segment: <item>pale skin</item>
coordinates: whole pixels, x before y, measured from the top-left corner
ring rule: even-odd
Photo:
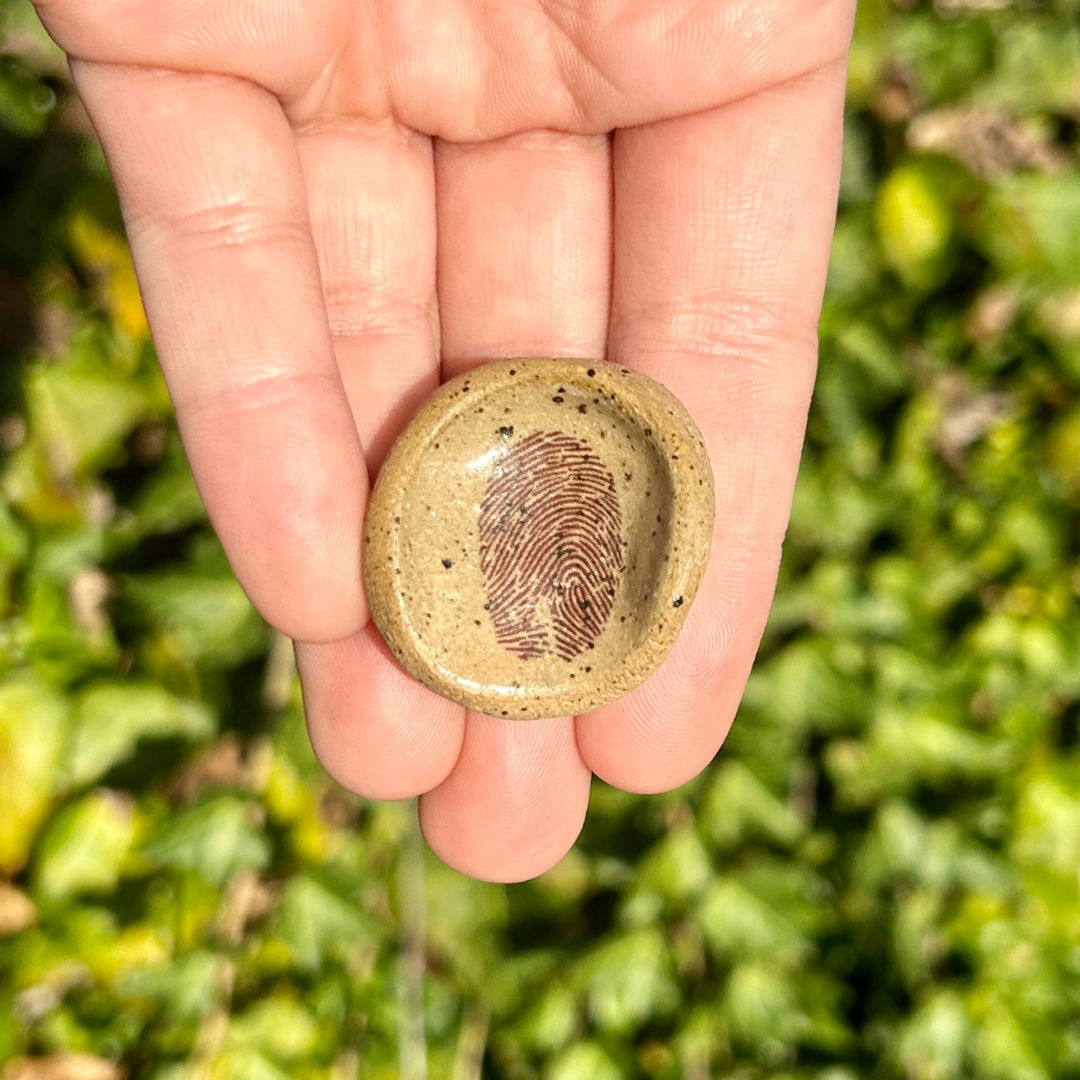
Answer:
[[[48,30],[72,58],[72,71],[114,171],[154,336],[198,485],[240,582],[269,622],[295,640],[312,742],[326,769],[347,788],[373,799],[417,797],[426,841],[451,866],[482,879],[520,881],[549,869],[572,845],[584,822],[591,774],[631,792],[661,792],[688,781],[709,763],[724,740],[746,681],[772,599],[816,365],[816,332],[837,198],[845,71],[854,0],[93,0],[35,0]],[[361,586],[359,540],[369,486],[397,432],[438,383],[490,358],[528,355],[611,359],[662,380],[685,402],[705,435],[717,480],[717,522],[707,577],[673,652],[659,671],[624,699],[578,717],[515,723],[468,713],[417,684],[394,664],[370,621]]]

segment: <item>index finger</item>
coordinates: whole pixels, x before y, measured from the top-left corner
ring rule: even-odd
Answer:
[[[103,143],[116,180],[151,327],[200,493],[241,584],[266,618],[289,637],[312,641],[339,639],[361,627],[366,617],[359,571],[359,539],[369,477],[333,352],[300,163],[293,135],[279,103],[268,91],[236,78],[76,62],[72,71]]]
[[[640,792],[666,790],[689,780],[709,762],[727,734],[765,624],[777,576],[816,366],[816,327],[824,286],[838,188],[845,70],[840,62],[817,73],[704,113],[617,133],[615,144],[615,253],[610,358],[657,378],[683,399],[704,434],[716,479],[717,511],[710,567],[679,639],[663,667],[626,698],[579,718],[576,731],[583,759],[595,773],[616,786]]]

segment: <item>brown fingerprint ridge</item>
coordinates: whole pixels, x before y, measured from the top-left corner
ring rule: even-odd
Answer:
[[[521,440],[507,453],[487,485],[479,516],[480,552],[490,614],[499,644],[523,660],[534,659],[555,652],[567,662],[591,647],[604,628],[614,605],[618,577],[623,568],[622,515],[612,473],[587,443],[561,432],[538,431]]]

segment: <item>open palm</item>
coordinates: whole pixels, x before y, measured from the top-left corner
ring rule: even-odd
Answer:
[[[662,791],[695,776],[722,743],[744,685],[771,601],[815,369],[817,321],[834,215],[850,0],[98,0],[36,0],[48,29],[65,50],[117,179],[149,316],[198,485],[239,578],[267,620],[296,640],[312,741],[326,768],[347,787],[374,798],[420,797],[426,839],[448,864],[479,876],[512,881],[544,871],[571,846],[583,822],[591,773],[632,791]],[[605,357],[655,376],[684,400],[705,435],[717,479],[717,524],[710,570],[680,639],[664,667],[623,700],[578,718],[512,723],[469,713],[429,692],[397,668],[368,619],[360,581],[359,540],[369,481],[414,408],[439,382],[489,358],[527,355]]]

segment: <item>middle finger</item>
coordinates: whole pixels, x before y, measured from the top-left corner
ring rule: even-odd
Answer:
[[[437,386],[439,374],[435,271],[434,177],[431,140],[394,124],[345,119],[310,126],[298,136],[335,356],[370,470],[375,473],[398,431],[423,398]],[[324,645],[300,645],[297,649],[312,744],[328,771],[345,786],[368,797],[397,798],[416,795],[443,780],[457,759],[464,735],[464,711],[413,681],[394,663],[370,621],[350,638]]]
[[[444,377],[450,378],[486,360],[514,356],[602,357],[607,334],[611,272],[611,172],[609,139],[536,131],[481,145],[438,144],[436,154],[438,225],[438,293],[442,333]],[[421,820],[426,835],[444,861],[475,876],[514,880],[537,875],[558,860],[576,839],[588,797],[590,774],[578,755],[570,718],[535,724],[494,720],[470,713],[462,755],[449,779],[422,799]],[[457,782],[458,776],[472,778],[481,770],[487,783]],[[478,827],[487,824],[485,844],[477,846]],[[543,762],[543,768],[525,767],[522,762]]]

